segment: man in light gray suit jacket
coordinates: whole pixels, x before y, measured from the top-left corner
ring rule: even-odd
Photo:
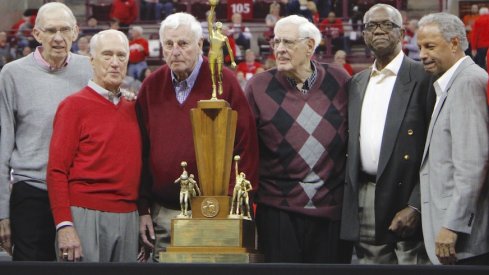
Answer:
[[[435,264],[489,264],[489,184],[487,179],[489,139],[487,101],[485,91],[488,78],[486,72],[478,66],[464,53],[468,45],[462,21],[454,15],[443,13],[426,15],[419,21],[418,40],[422,62],[426,70],[434,75],[437,79],[433,86],[437,95],[435,106],[428,131],[426,143],[421,164],[420,177],[422,223],[425,246],[431,261]]]

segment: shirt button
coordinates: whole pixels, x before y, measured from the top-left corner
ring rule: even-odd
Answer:
[[[409,136],[412,136],[414,133],[415,132],[411,129],[410,128],[407,132]]]
[[[405,154],[403,158],[405,159],[403,160],[409,160],[410,158],[411,157],[407,154],[406,155]]]

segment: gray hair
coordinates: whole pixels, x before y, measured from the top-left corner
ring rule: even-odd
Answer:
[[[35,27],[38,28],[43,26],[40,26],[42,18],[43,20],[45,15],[45,14],[53,11],[54,10],[63,10],[69,17],[71,26],[73,27],[77,25],[77,21],[70,8],[64,4],[59,2],[49,2],[40,7],[37,14],[35,22]]]
[[[422,17],[418,23],[419,28],[423,27],[427,25],[437,25],[443,38],[448,42],[453,38],[459,38],[460,42],[460,47],[464,52],[468,47],[468,42],[465,28],[464,24],[457,16],[447,13],[433,13]]]
[[[284,25],[288,24],[292,24],[298,26],[298,30],[300,38],[310,38],[314,40],[315,44],[314,49],[318,47],[321,41],[321,34],[318,28],[304,17],[296,15],[292,15],[279,19],[276,23],[274,29],[275,34],[276,30]]]
[[[402,27],[403,25],[403,21],[401,13],[397,9],[390,5],[386,4],[376,4],[370,8],[365,14],[363,20],[364,23],[368,23],[367,19],[371,16],[370,15],[374,10],[382,8],[388,10],[390,10],[393,14],[394,15],[392,19],[396,24]]]
[[[482,15],[489,14],[489,9],[486,7],[482,7],[481,9],[480,7],[479,14],[480,15]]]
[[[127,55],[129,55],[129,42],[127,36],[122,32],[117,30],[111,29],[107,29],[109,30],[104,30],[99,32],[93,36],[90,40],[90,55],[95,58],[96,53],[95,49],[99,42],[99,41],[102,37],[102,36],[111,34],[114,35],[114,34],[120,36],[121,39],[124,43],[125,48],[126,46],[127,51]]]
[[[184,12],[180,12],[169,15],[166,19],[162,21],[159,32],[160,38],[161,43],[163,43],[164,37],[164,32],[166,28],[176,29],[181,26],[188,26],[194,34],[195,41],[202,39],[202,28],[200,23],[196,19],[193,15]]]

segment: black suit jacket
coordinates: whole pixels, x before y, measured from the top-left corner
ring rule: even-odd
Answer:
[[[376,179],[375,210],[375,230],[377,243],[388,243],[397,241],[398,237],[387,229],[396,213],[410,204],[420,210],[419,177],[419,167],[423,152],[426,134],[434,102],[434,95],[430,90],[431,78],[424,70],[421,64],[412,60],[408,57],[404,57],[394,86],[387,113]],[[358,197],[359,183],[359,173],[361,169],[360,156],[360,122],[363,99],[370,77],[371,69],[367,69],[354,76],[349,84],[348,91],[349,95],[348,116],[349,134],[347,163],[342,218],[341,239],[359,241]],[[421,239],[421,229],[416,234],[408,238]]]

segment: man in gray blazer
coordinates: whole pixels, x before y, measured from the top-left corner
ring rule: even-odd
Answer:
[[[444,13],[426,15],[419,21],[418,42],[420,49],[420,56],[426,70],[434,75],[437,79],[433,84],[437,97],[429,128],[421,165],[420,176],[422,224],[425,246],[431,261],[435,264],[489,264],[489,186],[487,177],[489,144],[488,113],[486,95],[487,73],[464,54],[468,44],[463,23],[457,16]]]
[[[346,183],[344,194],[342,217],[341,238],[355,242],[357,256],[361,264],[413,264],[428,263],[421,236],[419,192],[419,168],[434,98],[431,103],[427,100],[430,81],[430,76],[423,69],[422,65],[405,56],[401,49],[404,32],[401,15],[398,10],[389,5],[376,4],[365,15],[364,21],[365,25],[364,35],[365,43],[373,52],[376,58],[372,67],[354,76],[348,88],[349,95],[348,110],[349,135]]]

